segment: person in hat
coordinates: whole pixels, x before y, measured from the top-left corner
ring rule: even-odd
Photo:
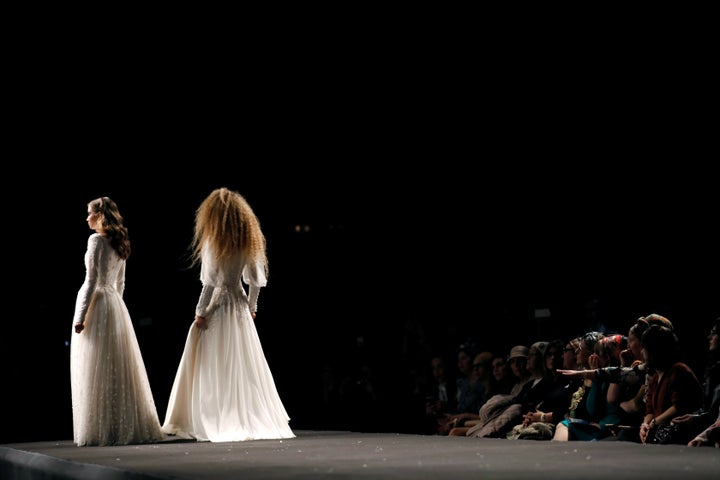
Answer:
[[[531,373],[527,368],[527,360],[530,352],[530,348],[524,345],[517,345],[512,348],[508,357],[508,364],[510,365],[511,371],[516,380],[515,384],[511,390],[510,394],[514,396],[520,393],[524,384],[533,377]]]

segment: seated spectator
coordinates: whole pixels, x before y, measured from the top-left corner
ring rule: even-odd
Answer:
[[[508,357],[508,361],[512,374],[515,379],[515,383],[511,389],[510,394],[514,396],[518,394],[526,382],[531,379],[531,374],[527,368],[527,362],[529,351],[529,347],[522,345],[517,345],[512,348]]]
[[[665,430],[673,418],[696,411],[703,405],[703,389],[695,374],[689,366],[679,360],[679,341],[672,329],[653,324],[642,336],[643,354],[648,373],[648,383],[646,397],[646,413],[638,435],[642,443],[663,443],[686,444],[691,440],[686,431],[678,429],[670,436],[658,435]]]
[[[618,420],[617,407],[607,401],[607,393],[609,386],[609,382],[587,377],[582,384],[572,396],[567,418],[559,422],[556,426],[553,440],[560,441],[582,440],[584,441],[597,440],[611,434],[607,424],[617,424]],[[590,370],[595,370],[604,366],[605,358],[595,353],[595,348],[604,336],[601,332],[592,331],[583,335],[578,361],[582,366],[586,366]]]
[[[489,351],[484,351],[475,355],[473,363],[473,367],[477,382],[482,386],[482,391],[478,399],[478,409],[492,396],[496,393],[494,383],[494,379],[492,369],[492,361],[494,354]]]
[[[715,417],[714,413],[720,410],[720,339],[718,333],[720,329],[720,316],[714,320],[714,322],[708,336],[709,346],[707,360],[703,374],[703,382],[704,400],[703,407],[695,412],[676,417],[672,419],[672,423],[683,429],[687,430],[690,435],[698,435],[713,423]]]
[[[456,394],[455,409],[444,413],[437,418],[437,433],[441,435],[447,435],[454,426],[453,420],[457,414],[475,413],[479,410],[484,391],[484,386],[479,380],[478,373],[474,367],[474,359],[477,353],[477,346],[472,340],[468,339],[458,347],[457,356],[457,366],[458,374],[456,382],[457,389]]]
[[[508,434],[508,438],[515,439],[521,438],[544,439],[553,439],[556,423],[565,418],[569,408],[572,392],[577,390],[580,380],[562,375],[557,371],[565,367],[576,367],[575,355],[566,355],[566,349],[575,352],[574,348],[558,339],[550,342],[547,348],[545,357],[546,367],[552,378],[553,386],[536,409],[525,414],[521,425],[514,427],[512,435]],[[535,425],[541,423],[545,425]]]
[[[430,361],[430,375],[425,388],[425,409],[426,421],[423,430],[424,433],[437,433],[438,423],[438,418],[442,418],[450,412],[454,412],[456,408],[456,393],[457,389],[455,379],[452,373],[448,368],[443,355],[433,355]]]
[[[457,366],[459,373],[457,384],[456,408],[454,413],[458,413],[475,412],[479,409],[484,387],[479,381],[479,377],[474,366],[474,360],[477,353],[475,344],[470,341],[467,341],[459,347],[457,357]]]
[[[508,367],[505,355],[497,355],[492,359],[493,385],[493,390],[494,394],[509,394],[516,382],[516,379]]]

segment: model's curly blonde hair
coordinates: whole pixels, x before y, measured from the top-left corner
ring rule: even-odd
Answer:
[[[243,196],[236,192],[223,187],[212,191],[196,210],[194,235],[192,243],[192,259],[193,265],[200,263],[203,247],[207,244],[218,260],[237,254],[243,254],[249,258],[264,263],[267,275],[268,262],[266,254],[266,240],[255,213]]]

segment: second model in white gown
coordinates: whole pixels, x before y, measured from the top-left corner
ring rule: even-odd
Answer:
[[[202,255],[201,274],[202,290],[195,313],[207,319],[208,329],[202,330],[192,325],[187,336],[183,353],[170,395],[166,416],[162,429],[164,433],[197,440],[216,442],[295,438],[289,426],[289,417],[277,391],[272,374],[264,354],[251,312],[255,310],[260,288],[267,284],[264,268],[261,264],[248,264],[242,256],[227,257],[220,264],[205,250]],[[248,285],[247,293],[241,281]]]
[[[106,237],[94,232],[89,238],[85,256],[86,272],[85,280],[77,295],[73,325],[84,320],[84,329],[80,334],[72,330],[70,351],[74,443],[80,446],[120,445],[157,442],[164,439],[145,367],[129,312],[123,299],[126,261],[120,258]]]

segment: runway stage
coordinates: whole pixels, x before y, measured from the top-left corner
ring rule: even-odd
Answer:
[[[0,445],[0,480],[57,480],[137,480],[322,479],[507,479],[559,480],[596,479],[714,479],[720,478],[720,448],[644,445],[623,442],[564,442],[435,436],[383,433],[358,433],[343,431],[296,431],[297,438],[286,440],[265,440],[223,443],[168,441],[156,444],[106,447],[77,447],[70,440]]]

